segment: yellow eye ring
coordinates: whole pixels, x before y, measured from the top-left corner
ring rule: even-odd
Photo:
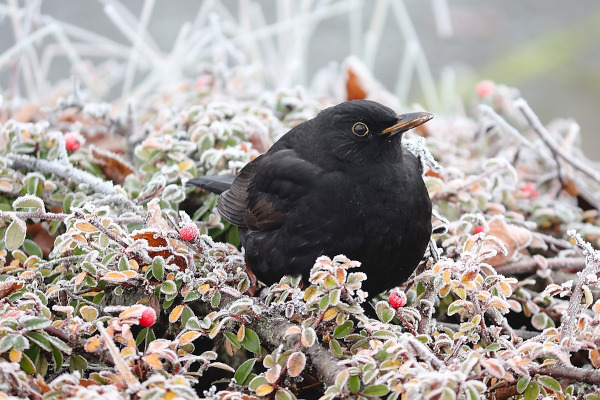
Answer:
[[[365,123],[361,122],[357,122],[353,125],[352,129],[353,133],[358,136],[362,137],[368,134],[369,130],[369,129]]]

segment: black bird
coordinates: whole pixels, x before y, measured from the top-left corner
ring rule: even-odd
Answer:
[[[219,194],[217,210],[229,222],[238,226],[248,265],[259,279],[268,284],[278,281],[284,275],[301,274],[306,279],[317,257],[341,254],[361,262],[361,270],[369,276],[362,286],[372,296],[400,284],[409,277],[422,259],[431,235],[431,202],[422,177],[421,165],[417,158],[400,144],[402,133],[432,119],[432,114],[421,112],[398,115],[391,109],[373,101],[353,100],[325,109],[314,118],[295,127],[283,136],[266,152],[245,166],[234,180],[232,176],[209,176],[192,179],[188,183]]]

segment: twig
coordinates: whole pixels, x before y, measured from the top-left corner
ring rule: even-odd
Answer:
[[[534,145],[526,138],[514,127],[511,125],[502,117],[493,110],[493,108],[488,105],[484,104],[480,104],[479,107],[480,111],[488,116],[492,119],[506,131],[510,134],[517,138],[520,142],[528,148],[533,150]]]
[[[527,102],[524,99],[520,98],[515,100],[514,104],[523,114],[534,131],[553,154],[561,158],[566,162],[595,181],[595,182],[600,184],[600,174],[590,168],[582,163],[577,159],[568,154],[559,146],[555,142],[552,136],[542,124],[537,116],[529,106]]]
[[[125,197],[111,182],[103,180],[85,171],[76,168],[69,163],[52,162],[25,155],[13,154],[8,154],[7,157],[13,163],[9,163],[13,169],[24,168],[31,171],[37,171],[49,173],[65,179],[73,181],[81,185],[88,185],[94,192],[106,195],[116,195],[122,204],[134,209],[137,207],[133,202]]]
[[[109,335],[104,327],[102,322],[98,322],[96,326],[99,331],[101,336],[104,340],[106,346],[112,358],[116,368],[123,379],[127,385],[133,388],[139,387],[140,383],[123,359],[120,353],[112,339]]]
[[[419,334],[423,334],[428,332],[430,322],[433,314],[435,301],[436,297],[436,292],[434,286],[431,282],[427,282],[423,284],[426,286],[424,294],[419,306],[419,310],[421,317],[418,326],[417,330]]]
[[[570,352],[571,348],[571,342],[575,324],[577,320],[581,306],[581,300],[583,296],[583,285],[587,283],[587,277],[591,275],[596,275],[600,267],[600,252],[592,248],[590,244],[584,241],[582,237],[574,230],[568,230],[568,235],[574,238],[578,246],[582,248],[586,257],[585,261],[586,265],[584,269],[578,273],[578,280],[572,292],[564,322],[561,327],[561,342],[565,342],[564,347],[564,352]]]
[[[1,211],[0,212],[0,219],[11,219],[15,218],[26,219],[36,219],[58,221],[63,221],[68,218],[72,216],[71,214],[46,212],[42,210],[30,212]]]
[[[559,365],[560,366],[546,367],[530,367],[529,370],[532,374],[548,375],[560,379],[567,379],[588,384],[600,384],[600,372],[596,369],[584,369],[571,366]]]
[[[540,266],[534,258],[495,267],[497,273],[504,275],[527,274],[534,273]],[[561,257],[559,258],[550,258],[546,260],[548,268],[557,270],[558,269],[572,269],[578,271],[585,269],[585,258],[567,258]]]
[[[537,332],[529,331],[521,329],[513,329],[513,332],[518,336],[524,339],[529,339],[537,336],[541,333]],[[460,330],[460,326],[459,324],[444,322],[437,322],[436,325],[448,328],[454,331],[458,331]]]

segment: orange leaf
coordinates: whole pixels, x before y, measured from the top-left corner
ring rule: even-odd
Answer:
[[[144,361],[151,367],[155,369],[162,369],[162,363],[159,358],[159,354],[158,353],[154,353],[143,357]]]
[[[273,386],[266,384],[262,384],[264,385],[260,385],[256,390],[256,394],[260,396],[264,396],[272,392],[274,388],[273,387]]]
[[[600,352],[596,349],[592,349],[591,351],[590,349],[589,356],[590,360],[595,368],[600,368]]]
[[[97,337],[91,337],[86,343],[84,347],[84,349],[88,352],[95,352],[98,348],[100,344],[100,339]]]
[[[112,271],[107,273],[100,279],[105,280],[111,282],[117,283],[127,281],[129,278],[122,272],[116,271]]]
[[[93,225],[87,222],[83,221],[79,221],[74,224],[75,228],[83,232],[88,233],[94,232],[98,231],[98,228],[97,228]]]
[[[22,355],[22,351],[20,350],[15,350],[14,348],[12,349],[11,349],[9,353],[9,360],[16,363],[21,361]]]
[[[182,335],[179,339],[179,345],[182,346],[192,342],[196,339],[201,336],[201,333],[197,331],[189,331]]]
[[[177,305],[172,311],[169,316],[169,322],[172,323],[176,322],[180,317],[183,311],[184,307],[184,305]]]
[[[346,84],[347,100],[365,99],[367,95],[366,91],[361,86],[360,81],[356,73],[349,68],[348,67],[347,73]]]

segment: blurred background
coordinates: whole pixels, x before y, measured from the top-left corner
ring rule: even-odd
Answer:
[[[516,2],[483,2],[464,0],[375,0],[289,0],[239,1],[65,0],[24,1],[5,0],[0,3],[0,88],[5,101],[48,101],[49,88],[74,74],[101,99],[109,101],[145,95],[158,86],[185,77],[193,78],[202,64],[221,63],[231,66],[253,65],[260,73],[257,77],[265,88],[299,85],[313,87],[319,71],[338,67],[351,54],[356,55],[384,86],[399,97],[401,104],[420,103],[435,112],[452,113],[473,95],[478,81],[487,79],[517,87],[545,124],[555,118],[574,118],[581,126],[584,152],[593,160],[600,160],[600,138],[597,132],[600,119],[600,3],[595,0],[580,0],[576,2],[523,0]]]

